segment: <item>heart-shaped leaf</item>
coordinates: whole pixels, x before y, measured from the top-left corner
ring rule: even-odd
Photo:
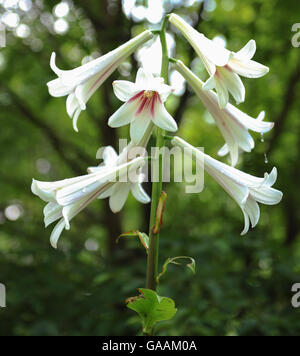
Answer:
[[[139,289],[140,295],[137,297],[129,298],[127,301],[127,307],[132,310],[136,311],[140,317],[142,321],[143,327],[143,332],[146,334],[150,334],[153,327],[157,322],[171,319],[175,315],[177,311],[175,307],[175,302],[170,298],[158,296],[153,290],[147,289]]]

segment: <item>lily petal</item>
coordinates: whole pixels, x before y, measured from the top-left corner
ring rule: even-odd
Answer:
[[[251,78],[259,78],[263,76],[269,72],[269,68],[257,62],[252,60],[242,61],[232,58],[228,64],[229,67],[235,72],[240,75],[244,77]]]
[[[109,203],[112,212],[116,213],[120,211],[123,207],[125,203],[129,193],[130,189],[130,184],[122,183],[117,183],[114,188],[112,195],[110,196]]]
[[[159,127],[163,129],[168,131],[173,132],[177,131],[178,127],[176,122],[172,116],[170,115],[162,103],[157,103],[155,107],[155,114],[153,118],[152,119],[154,123],[155,124]]]
[[[228,104],[226,112],[231,116],[235,118],[235,120],[237,120],[250,130],[255,131],[253,132],[265,133],[269,131],[274,127],[274,123],[272,122],[264,122],[263,120],[265,116],[265,112],[263,111],[258,115],[257,119],[255,119],[230,104]]]
[[[247,200],[247,201],[244,207],[245,211],[247,214],[249,216],[252,227],[253,228],[257,225],[260,217],[260,210],[259,206],[255,200],[250,196]]]
[[[98,199],[105,199],[109,197],[113,194],[114,188],[114,186],[112,186],[102,192],[98,197]]]
[[[231,68],[219,68],[218,71],[220,74],[222,78],[222,83],[223,81],[224,85],[232,95],[234,98],[237,104],[242,103],[245,99],[245,88],[239,76],[230,69]],[[222,105],[221,108],[223,108]]]
[[[248,215],[245,211],[244,209],[242,210],[244,217],[244,228],[242,232],[241,231],[241,236],[243,236],[247,234],[250,228],[250,220]]]
[[[227,144],[226,144],[218,151],[218,155],[221,157],[224,157],[225,156],[229,153],[229,149]]]
[[[61,79],[59,78],[52,80],[47,83],[49,94],[54,97],[60,97],[68,95],[74,90],[74,87],[72,86],[68,86],[62,83]]]
[[[256,44],[255,40],[251,39],[241,50],[234,54],[233,58],[237,59],[241,61],[247,60],[251,60],[253,57],[256,51]]]
[[[128,81],[120,80],[118,80],[113,82],[113,89],[116,96],[119,100],[125,102],[129,100],[135,95],[137,94],[138,90],[136,84]]]
[[[130,123],[134,117],[135,114],[138,109],[138,106],[136,102],[131,102],[129,101],[124,104],[109,118],[108,123],[109,126],[115,128],[120,127],[124,125],[126,125]]]
[[[104,149],[103,154],[104,165],[105,164],[107,166],[115,165],[117,163],[118,157],[117,153],[116,152],[112,146],[108,146]]]
[[[41,183],[40,182],[34,179],[32,180],[31,189],[32,193],[38,196],[43,200],[47,202],[55,202],[55,194],[54,192],[50,190],[42,189],[39,183]]]
[[[61,219],[56,225],[53,230],[50,237],[50,242],[53,248],[57,249],[57,243],[61,234],[65,227],[65,223],[64,219]]]
[[[174,90],[171,86],[165,84],[161,84],[159,87],[158,92],[160,96],[160,98],[163,104],[167,99],[168,97]]]
[[[150,73],[144,70],[144,68],[139,68],[137,73],[136,80],[136,84],[137,84],[141,87],[147,87],[152,84],[153,79],[153,75]]]
[[[54,52],[52,52],[50,59],[50,67],[57,76],[59,77],[64,71],[59,69],[56,65],[56,53]]]
[[[221,78],[216,77],[215,80],[215,85],[217,93],[218,103],[220,108],[224,108],[227,104],[229,100],[229,97],[228,90],[225,84]]]
[[[214,76],[212,76],[203,84],[202,89],[205,90],[211,90],[215,88],[216,86],[215,80]]]
[[[140,183],[134,183],[136,184],[132,184],[131,191],[136,200],[137,200],[142,203],[145,204],[149,203],[151,200],[150,198],[145,191]]]
[[[149,116],[147,112],[144,114],[142,114],[137,117],[131,122],[130,129],[130,134],[131,140],[135,142],[137,144],[143,137],[148,127],[151,122],[151,119],[150,114]]]
[[[53,202],[49,202],[45,207],[43,211],[45,227],[49,226],[50,224],[59,219],[62,217],[62,207],[58,204]]]

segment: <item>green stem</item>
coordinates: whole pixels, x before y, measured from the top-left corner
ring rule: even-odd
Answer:
[[[168,48],[167,49],[166,31],[167,21],[169,17],[169,15],[167,15],[164,19],[161,30],[160,35],[161,44],[162,48],[162,60],[161,73],[161,77],[164,78],[166,85],[168,81],[168,79],[169,61]]]
[[[162,182],[163,162],[161,154],[158,158],[159,160],[159,165],[155,165],[153,174],[154,172],[154,177],[159,177],[159,182],[152,182],[152,193],[151,208],[149,228],[149,245],[147,263],[147,275],[146,288],[151,289],[155,291],[157,286],[156,283],[156,278],[158,271],[159,240],[159,232],[154,233],[153,229],[155,225],[157,208],[160,197],[162,190]],[[162,27],[160,33],[160,37],[162,49],[162,58],[161,77],[164,78],[166,84],[168,81],[168,77],[169,61],[167,44],[166,37],[166,28],[168,16],[166,16],[163,22]],[[165,142],[164,135],[165,137],[165,131],[157,127],[156,146],[157,151],[164,146]],[[158,172],[154,171],[157,170],[158,168]]]

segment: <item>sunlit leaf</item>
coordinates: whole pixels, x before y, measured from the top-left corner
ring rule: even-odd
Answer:
[[[143,326],[143,332],[147,334],[151,333],[152,328],[157,322],[169,320],[174,317],[177,311],[175,307],[175,302],[170,298],[158,296],[153,290],[147,289],[139,289],[140,295],[136,297],[130,298],[126,301],[128,308],[137,312],[141,319]]]

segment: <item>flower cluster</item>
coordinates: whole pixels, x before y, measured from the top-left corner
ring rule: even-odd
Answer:
[[[82,176],[53,182],[42,182],[33,179],[31,189],[34,194],[38,196],[47,203],[44,209],[44,222],[46,227],[55,221],[59,220],[52,232],[50,239],[52,246],[56,247],[60,235],[64,228],[68,230],[70,227],[70,221],[90,203],[97,198],[102,199],[109,198],[109,203],[110,207],[113,212],[119,212],[124,205],[130,190],[135,198],[142,203],[148,203],[150,199],[141,186],[143,179],[140,169],[145,162],[145,157],[138,157],[126,163],[120,163],[120,158],[123,155],[118,156],[112,147],[108,146],[104,151],[103,157],[104,163],[97,167],[90,167],[87,174]],[[130,180],[126,177],[130,176]],[[132,178],[135,174],[135,179]]]
[[[182,74],[214,119],[225,140],[225,144],[219,151],[220,157],[230,154],[232,166],[227,165],[205,154],[178,137],[174,137],[171,141],[173,145],[183,148],[189,148],[192,155],[240,206],[245,218],[244,234],[258,223],[260,214],[258,203],[273,205],[278,203],[282,197],[282,193],[272,187],[277,179],[277,168],[263,178],[252,176],[234,168],[238,161],[240,151],[250,152],[254,147],[254,140],[248,131],[254,131],[263,134],[272,129],[274,123],[263,121],[265,113],[261,111],[256,120],[229,103],[229,92],[237,103],[245,101],[245,88],[239,76],[257,78],[266,74],[269,69],[265,66],[252,60],[256,50],[255,40],[250,40],[245,47],[236,53],[218,45],[198,32],[177,15],[171,14],[168,19],[186,38],[199,56],[210,76],[205,83],[180,61],[171,59],[175,69]],[[50,238],[52,246],[56,247],[58,239],[62,231],[70,228],[70,221],[92,201],[97,198],[101,199],[108,198],[110,207],[113,212],[119,212],[124,205],[130,191],[136,199],[142,203],[149,203],[150,199],[141,186],[144,177],[140,170],[148,158],[143,154],[136,156],[130,154],[138,147],[146,147],[154,127],[171,132],[176,132],[178,128],[176,122],[166,109],[164,103],[173,90],[164,80],[140,68],[137,73],[135,83],[119,80],[113,82],[113,89],[117,98],[124,103],[108,120],[108,125],[113,128],[130,124],[131,143],[118,155],[112,147],[106,147],[103,153],[103,163],[96,167],[88,167],[88,174],[78,177],[52,182],[32,181],[32,192],[48,203],[44,209],[44,220],[46,226],[58,220]],[[73,127],[77,131],[77,121],[81,111],[85,110],[87,102],[92,95],[126,58],[132,54],[136,49],[154,36],[154,32],[146,31],[113,51],[75,69],[66,71],[58,69],[55,63],[55,53],[51,57],[50,66],[58,77],[48,83],[49,94],[56,97],[67,96],[67,113],[73,120]]]

